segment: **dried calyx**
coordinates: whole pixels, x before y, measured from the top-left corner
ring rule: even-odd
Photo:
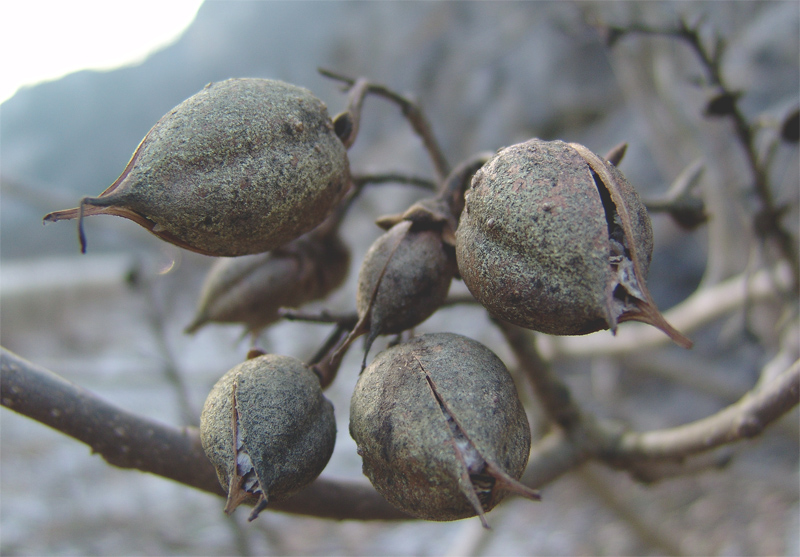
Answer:
[[[645,283],[653,247],[652,231],[648,215],[636,192],[615,166],[578,144],[534,139],[502,150],[474,175],[456,235],[456,249],[459,271],[472,294],[493,314],[512,323],[549,334],[566,335],[586,334],[601,329],[615,330],[619,321],[636,320],[655,325],[680,345],[688,348],[692,343],[665,321],[650,296]]]
[[[343,197],[350,185],[348,160],[345,147],[335,133],[325,105],[306,89],[278,81],[263,79],[232,79],[209,85],[162,117],[143,139],[120,177],[98,197],[83,198],[77,208],[47,214],[45,222],[78,218],[80,246],[84,252],[83,216],[110,214],[130,219],[164,240],[183,248],[207,255],[235,256],[265,252],[291,241],[321,223]]]
[[[511,491],[536,500],[538,494],[518,481],[525,469],[530,449],[530,432],[526,416],[511,378],[502,362],[486,347],[466,337],[448,333],[422,335],[380,353],[361,375],[351,401],[350,430],[363,461],[363,471],[377,489],[391,504],[415,517],[438,521],[459,519],[479,515],[484,525],[489,527],[484,516]]]
[[[206,400],[201,417],[200,431],[203,448],[216,470],[221,484],[229,493],[224,511],[230,515],[242,502],[256,502],[248,520],[254,520],[269,503],[286,499],[315,479],[326,465],[333,451],[336,429],[332,405],[322,394],[317,376],[306,366],[293,358],[268,354],[254,357],[233,368],[217,382]]]

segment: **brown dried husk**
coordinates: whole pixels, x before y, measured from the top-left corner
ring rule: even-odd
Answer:
[[[200,296],[195,317],[186,329],[186,333],[193,333],[208,323],[241,323],[254,335],[279,319],[279,309],[284,308],[296,308],[311,301],[323,298],[343,284],[349,270],[350,252],[337,233],[318,237],[313,232],[271,252],[233,258],[224,258],[216,261],[207,274]]]
[[[460,519],[488,512],[511,490],[536,498],[536,493],[518,483],[527,463],[531,440],[528,422],[511,377],[497,356],[477,341],[451,333],[425,334],[381,352],[361,374],[351,401],[350,430],[363,460],[363,471],[378,491],[394,506],[416,517],[439,521]],[[481,475],[469,471],[469,455],[459,448],[445,414],[450,415],[461,432],[486,465]],[[482,492],[472,484],[479,479],[490,482],[492,489]]]
[[[417,227],[412,221],[400,220],[373,243],[366,255],[359,272],[356,301],[359,321],[339,351],[346,349],[355,338],[368,333],[364,361],[372,343],[377,336],[400,333],[420,324],[437,311],[446,298],[457,268],[453,249],[443,242],[441,228]]]
[[[456,267],[454,253],[443,244],[440,232],[436,230],[415,230],[411,221],[402,221],[377,239],[367,252],[359,273],[356,304],[359,317],[369,313],[370,330],[380,334],[398,333],[418,325],[434,313],[445,299]]]
[[[110,214],[130,219],[164,240],[202,254],[218,256],[235,256],[265,252],[291,241],[320,224],[342,198],[350,185],[348,159],[344,146],[335,134],[325,105],[306,89],[274,80],[248,78],[212,83],[165,115],[145,136],[121,176],[97,198],[83,198],[78,208],[51,213],[45,217],[45,222],[78,218],[82,249],[86,246],[81,227],[83,216]]]
[[[215,467],[220,483],[229,492],[225,511],[230,513],[242,502],[256,497],[244,490],[236,464],[237,454],[236,439],[238,434],[254,468],[261,491],[251,520],[270,502],[285,500],[315,479],[321,472],[330,458],[335,442],[336,428],[332,404],[323,396],[317,376],[301,362],[291,357],[268,354],[245,361],[229,371],[215,384],[207,398],[201,415],[200,430],[202,445],[207,456]]]

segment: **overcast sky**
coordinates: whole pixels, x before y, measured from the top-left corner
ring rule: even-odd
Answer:
[[[13,95],[19,87],[58,78],[80,69],[108,69],[141,61],[150,53],[175,41],[194,18],[202,0],[138,0],[130,2],[115,0],[0,0],[0,103]]]

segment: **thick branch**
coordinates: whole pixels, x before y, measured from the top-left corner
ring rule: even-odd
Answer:
[[[204,491],[224,496],[213,467],[202,451],[197,428],[175,428],[120,409],[49,371],[35,365],[0,347],[0,388],[3,406],[51,427],[88,445],[112,465],[152,473]],[[389,520],[409,518],[392,507],[365,482],[337,481],[320,478],[290,500],[272,505],[273,510],[326,518],[369,520]]]
[[[648,459],[681,458],[715,448],[725,444],[760,435],[766,427],[797,405],[800,400],[800,359],[792,366],[758,390],[751,391],[736,403],[709,417],[679,427],[642,433],[628,432],[621,437],[614,456],[626,459]]]
[[[677,474],[674,467],[659,467],[652,464],[683,463],[687,457],[706,452],[727,444],[759,435],[768,426],[797,405],[800,398],[800,360],[766,384],[756,387],[737,402],[709,417],[678,427],[641,433],[623,429],[617,422],[598,419],[584,412],[572,398],[568,388],[537,352],[533,337],[523,329],[497,320],[499,326],[517,359],[519,366],[533,386],[547,416],[557,427],[533,446],[529,463],[523,481],[533,487],[541,486],[590,459],[596,458],[615,468],[625,469],[638,479],[649,482]],[[685,472],[695,470],[694,466],[685,466]]]
[[[0,389],[2,393],[2,405],[51,427],[84,443],[111,464],[123,468],[134,468],[161,476],[217,494],[222,494],[216,474],[201,447],[197,430],[193,428],[173,428],[130,413],[116,407],[49,371],[36,366],[4,349],[0,354]]]

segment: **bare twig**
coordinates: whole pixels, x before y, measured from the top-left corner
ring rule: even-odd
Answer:
[[[628,470],[636,478],[643,481],[659,480],[658,469],[649,466],[654,463],[683,462],[686,457],[706,452],[727,444],[759,435],[768,426],[796,406],[800,398],[800,360],[765,384],[760,383],[740,400],[712,416],[678,427],[641,433],[623,429],[616,421],[600,420],[584,412],[571,396],[569,390],[537,352],[532,336],[525,330],[504,322],[496,321],[517,359],[520,367],[533,386],[546,414],[557,427],[533,446],[528,468],[523,479],[527,485],[538,487],[591,458],[596,458],[615,468]],[[664,468],[665,475],[674,476],[677,470]]]
[[[164,314],[161,301],[157,300],[156,287],[151,276],[144,276],[134,286],[142,285],[148,304],[147,316],[155,341],[163,359],[163,371],[166,379],[174,389],[180,410],[181,418],[185,424],[198,425],[199,412],[194,408],[187,386],[168,340]]]
[[[311,313],[300,310],[296,310],[287,308],[280,308],[279,315],[283,318],[292,321],[299,321],[326,324],[333,323],[341,326],[345,328],[352,328],[358,320],[358,316],[356,313],[340,314],[334,314],[326,310],[316,313]]]
[[[423,177],[402,173],[391,172],[393,173],[369,174],[359,174],[352,177],[353,183],[358,189],[368,185],[394,183],[405,184],[433,191],[437,190],[437,184],[433,181]]]
[[[72,384],[53,373],[30,363],[3,348],[0,354],[0,389],[2,393],[2,405],[51,427],[90,446],[93,452],[101,455],[110,464],[123,468],[134,468],[218,494],[222,493],[214,470],[203,451],[196,428],[173,428],[122,410],[100,399],[88,391]]]
[[[707,75],[708,82],[716,91],[715,97],[711,99],[706,107],[706,116],[717,117],[726,117],[732,122],[736,137],[743,150],[752,175],[752,187],[761,205],[753,220],[755,232],[763,238],[774,240],[785,259],[789,262],[792,274],[793,291],[797,291],[800,286],[800,252],[798,252],[797,240],[784,226],[782,221],[787,211],[776,203],[769,180],[768,158],[763,160],[759,158],[755,137],[755,126],[750,124],[741,109],[738,102],[742,92],[733,89],[727,84],[722,69],[722,59],[726,48],[722,37],[716,36],[710,49],[704,44],[699,27],[690,25],[682,19],[676,28],[663,29],[644,25],[632,25],[624,27],[609,26],[605,30],[612,44],[627,35],[636,34],[671,37],[682,40],[692,49]]]
[[[359,95],[372,94],[382,97],[398,105],[416,133],[420,136],[427,151],[432,159],[438,182],[443,181],[450,171],[450,167],[436,139],[428,122],[419,106],[412,101],[392,91],[385,86],[351,78],[325,69],[319,69],[320,73],[325,76],[344,83],[351,87],[363,87],[363,92],[358,92]],[[350,106],[360,109],[360,101],[355,101],[351,97]]]

